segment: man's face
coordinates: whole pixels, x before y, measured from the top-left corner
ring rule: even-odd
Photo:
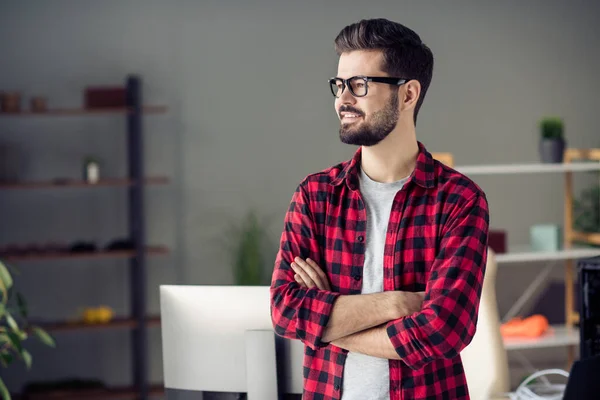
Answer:
[[[335,99],[335,108],[341,123],[340,132],[340,138],[343,143],[362,146],[373,146],[385,138],[395,128],[399,118],[398,87],[382,83],[368,82],[368,94],[363,97],[355,97],[346,86],[340,97]],[[383,54],[379,51],[364,51],[360,50],[342,54],[339,60],[337,77],[345,79],[356,76],[369,76],[384,77],[389,76],[380,69],[383,62]]]

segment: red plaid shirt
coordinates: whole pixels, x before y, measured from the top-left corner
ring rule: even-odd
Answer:
[[[390,399],[469,399],[467,383],[459,353],[471,340],[474,335],[486,261],[489,218],[485,193],[470,179],[435,160],[420,142],[416,168],[392,205],[384,252],[384,290],[427,291],[421,312],[386,323],[387,333],[401,360],[390,360]],[[358,189],[361,152],[360,147],[352,159],[304,179],[296,189],[287,212],[271,285],[271,314],[276,333],[286,338],[301,340],[305,345],[304,370],[304,399],[340,399],[344,367],[347,351],[321,340],[335,300],[340,295],[360,294],[366,243],[366,210]],[[302,288],[296,283],[290,264],[296,256],[315,260],[328,276],[332,291]]]

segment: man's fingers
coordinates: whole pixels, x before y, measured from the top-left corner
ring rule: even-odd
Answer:
[[[314,267],[313,268],[320,277],[322,282],[325,287],[324,289],[326,290],[330,290],[329,281],[327,276],[323,270],[318,266],[316,262],[309,258],[308,257],[306,261],[310,266]]]
[[[315,262],[309,258],[306,258],[306,263],[312,267],[321,278],[321,279],[325,285],[329,286],[329,279],[327,279],[327,276],[321,267],[318,266],[316,262]]]
[[[300,276],[300,277],[305,284],[307,288],[311,288],[317,286],[316,284],[311,278],[305,270],[295,262],[294,261],[291,265],[291,266],[295,273]]]
[[[294,274],[294,278],[298,284],[300,284],[302,286],[307,288],[307,286],[306,284],[301,278],[298,274]]]
[[[310,278],[314,282],[318,288],[322,290],[326,290],[326,286],[323,283],[321,277],[314,268],[305,261],[299,258],[295,258],[295,264],[299,266]],[[305,277],[301,275],[303,279]]]

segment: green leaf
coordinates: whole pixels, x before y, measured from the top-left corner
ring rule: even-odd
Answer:
[[[10,273],[7,268],[1,260],[0,263],[0,280],[3,282],[4,286],[7,290],[11,288],[13,284],[13,281]]]
[[[7,334],[13,347],[15,348],[18,353],[20,353],[23,351],[22,342],[18,334],[12,332],[8,332]]]
[[[11,396],[2,379],[0,377],[0,395],[2,396],[2,400],[11,400]]]
[[[541,120],[539,124],[541,132],[543,138],[550,139],[558,139],[563,137],[564,124],[561,118],[557,117],[546,117]]]
[[[5,368],[9,366],[8,365],[12,363],[14,359],[14,357],[10,352],[6,351],[7,352],[0,353],[0,361]]]
[[[3,304],[7,304],[9,300],[9,289],[12,284],[12,279],[8,270],[0,260],[0,292],[2,295],[0,302]]]
[[[32,357],[30,353],[26,350],[24,348],[21,352],[21,356],[23,359],[27,368],[27,369],[31,369],[32,361]]]
[[[16,332],[19,331],[19,327],[17,323],[11,315],[7,313],[5,316],[7,320],[8,325],[12,330]]]
[[[28,310],[26,301],[24,297],[21,293],[17,293],[16,298],[18,308],[20,313],[23,318],[27,318],[28,316]]]
[[[0,345],[2,345],[6,343],[11,343],[10,339],[7,333],[3,332],[4,333],[0,333]]]
[[[48,346],[52,347],[56,347],[56,345],[55,341],[46,331],[39,327],[33,327],[32,330],[34,335],[36,335],[40,341]]]

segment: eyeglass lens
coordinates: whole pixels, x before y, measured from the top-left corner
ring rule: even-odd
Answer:
[[[365,96],[367,92],[367,83],[364,78],[357,77],[350,80],[350,90],[352,94],[358,97]],[[343,92],[344,86],[344,82],[340,79],[332,79],[330,82],[331,90],[335,97],[340,97]]]

